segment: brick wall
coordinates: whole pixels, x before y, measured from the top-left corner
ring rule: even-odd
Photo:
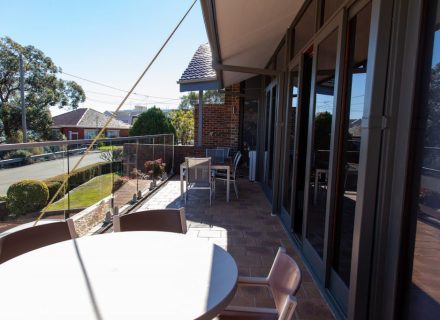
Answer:
[[[239,136],[240,104],[239,95],[231,95],[227,93],[240,93],[240,84],[235,84],[225,89],[225,104],[203,105],[202,138],[202,145],[203,149],[213,147],[229,147],[234,151],[238,150]],[[198,106],[196,106],[194,111],[195,129],[195,145],[198,146]]]

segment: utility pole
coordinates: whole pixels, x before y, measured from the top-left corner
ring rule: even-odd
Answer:
[[[23,143],[27,143],[27,134],[26,113],[25,101],[24,92],[24,75],[23,60],[21,52],[19,56],[20,77],[20,82],[21,100],[22,120],[22,122]]]

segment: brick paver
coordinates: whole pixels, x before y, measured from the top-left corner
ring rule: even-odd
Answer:
[[[231,187],[231,203],[225,203],[225,187],[221,182],[217,182],[217,196],[210,207],[209,202],[209,192],[204,190],[194,190],[190,191],[187,205],[180,197],[180,183],[177,177],[170,181],[144,203],[138,210],[166,208],[176,208],[185,207],[188,226],[188,236],[194,237],[217,244],[229,252],[234,258],[237,264],[240,276],[267,276],[279,246],[285,247],[287,252],[296,260],[302,272],[303,280],[302,285],[297,295],[298,303],[295,319],[330,319],[334,318],[328,306],[322,297],[318,289],[277,217],[270,215],[270,205],[263,193],[258,183],[253,183],[243,180],[238,182],[240,197],[237,201]],[[270,292],[263,288],[244,288],[239,288],[232,304],[237,305],[268,307],[274,307]]]

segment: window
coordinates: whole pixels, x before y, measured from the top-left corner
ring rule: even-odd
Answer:
[[[323,255],[326,211],[329,170],[330,152],[330,145],[332,138],[332,122],[335,100],[335,89],[334,85],[338,38],[338,30],[336,29],[324,40],[319,44],[317,52],[317,61],[315,89],[315,105],[313,119],[313,139],[311,147],[309,188],[307,222],[307,232],[306,236],[315,250],[322,259]]]
[[[308,6],[303,15],[295,26],[293,33],[294,41],[292,41],[293,48],[292,52],[293,52],[292,58],[299,52],[300,52],[307,43],[313,36],[315,32],[315,26],[316,4],[316,0],[313,0]]]
[[[98,130],[96,129],[85,129],[84,132],[84,139],[91,139],[95,138],[98,133]]]
[[[364,111],[364,105],[367,65],[368,45],[371,10],[371,5],[369,4],[350,20],[348,26],[348,62],[345,69],[344,85],[346,89],[346,95],[342,110],[342,121],[343,131],[340,137],[340,152],[338,161],[340,170],[339,174],[337,194],[337,204],[335,218],[335,250],[332,263],[334,269],[348,288],[350,281],[350,276],[355,210],[357,199],[357,190],[359,159],[361,144],[361,124]]]
[[[322,0],[321,15],[321,26],[332,16],[341,5],[344,1],[345,0]]]
[[[120,136],[120,131],[118,130],[107,130],[106,132],[106,136],[109,138],[116,138]]]
[[[415,203],[412,208],[412,216],[416,231],[409,296],[409,311],[405,313],[409,319],[439,319],[440,305],[440,171],[440,6],[439,1],[430,1],[430,7],[428,11],[431,16],[424,22],[431,22],[426,29],[427,43],[425,50],[426,54],[424,61],[423,89],[427,90],[420,95],[422,101],[418,101],[415,110],[419,113],[416,120],[417,126],[416,130],[417,141],[414,152],[418,157],[413,173],[414,180],[419,186],[412,195]]]

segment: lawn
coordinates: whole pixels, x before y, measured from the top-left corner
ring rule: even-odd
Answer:
[[[90,206],[97,202],[103,198],[111,194],[112,186],[112,174],[115,180],[119,177],[116,173],[111,173],[96,177],[76,188],[70,192],[70,209],[78,208],[82,208]],[[60,210],[67,209],[68,200],[66,196],[54,203],[49,206],[48,210]]]

